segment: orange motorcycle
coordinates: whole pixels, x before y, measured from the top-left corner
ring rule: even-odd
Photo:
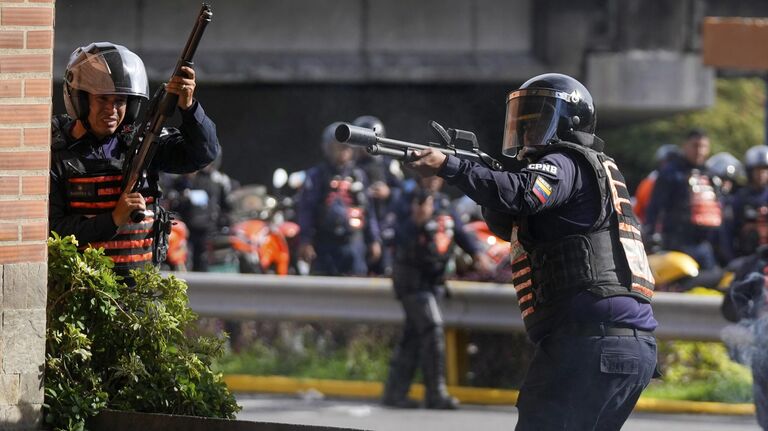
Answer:
[[[299,226],[295,223],[284,220],[281,207],[276,199],[266,193],[266,189],[258,184],[253,186],[245,186],[232,193],[231,200],[233,208],[232,219],[237,220],[230,228],[228,234],[228,244],[238,257],[239,269],[241,273],[272,273],[280,275],[288,274],[291,266],[291,248],[289,243],[298,236]]]
[[[165,264],[169,270],[183,272],[187,271],[187,262],[189,255],[188,242],[189,232],[185,223],[177,219],[173,219],[172,225],[168,240],[168,249]]]
[[[457,275],[462,279],[482,281],[491,281],[501,283],[507,283],[511,281],[511,262],[509,262],[510,243],[497,237],[491,232],[484,220],[476,220],[465,224],[464,229],[465,231],[476,238],[481,247],[484,254],[490,258],[494,265],[494,271],[490,274],[485,274],[469,269],[469,265],[471,265],[471,257],[460,255],[457,259]]]

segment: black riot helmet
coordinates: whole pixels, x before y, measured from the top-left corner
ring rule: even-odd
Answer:
[[[126,114],[123,123],[128,124],[133,123],[138,116],[142,102],[148,99],[148,80],[143,62],[137,55],[123,46],[107,42],[97,42],[76,49],[70,56],[64,75],[64,100],[67,112],[72,117],[80,120],[88,128],[87,118],[89,113],[89,105],[88,94],[101,95],[122,95],[127,96]]]
[[[768,167],[768,145],[755,145],[757,146],[750,147],[745,154],[744,162],[746,169],[750,171],[756,168],[761,168]]]
[[[740,184],[746,176],[745,170],[743,164],[734,156],[727,152],[720,152],[707,159],[705,166],[709,174],[722,180],[729,180]]]
[[[554,73],[550,73],[534,77],[525,82],[518,90],[513,91],[508,95],[505,131],[502,152],[505,156],[522,158],[526,153],[559,140],[563,140],[591,147],[595,139],[596,114],[591,94],[580,82],[570,76]],[[525,147],[529,151],[522,151]]]
[[[352,123],[354,126],[361,127],[373,130],[378,137],[386,137],[386,131],[383,122],[377,117],[370,115],[365,115],[356,118]]]

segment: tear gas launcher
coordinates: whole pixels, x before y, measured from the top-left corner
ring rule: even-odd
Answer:
[[[499,171],[503,170],[501,163],[489,155],[480,150],[476,136],[473,132],[451,128],[446,129],[436,122],[431,120],[430,125],[441,143],[430,142],[426,144],[420,144],[380,137],[371,129],[344,124],[339,125],[335,131],[335,137],[337,141],[350,145],[364,147],[369,154],[376,155],[386,155],[406,162],[413,160],[413,152],[431,148],[446,154],[474,161],[482,164],[491,169]]]
[[[162,85],[153,96],[130,146],[123,172],[123,191],[130,193],[138,191],[146,176],[146,172],[157,150],[157,142],[162,132],[165,121],[174,114],[178,99],[178,95],[167,92]],[[201,8],[183,51],[174,69],[173,76],[185,76],[181,70],[183,66],[193,67],[193,57],[207,25],[211,21],[212,13],[210,5],[204,3]],[[132,222],[139,223],[147,216],[142,211],[136,210],[131,215]]]

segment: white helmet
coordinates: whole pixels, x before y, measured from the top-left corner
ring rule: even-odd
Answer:
[[[142,101],[148,100],[148,80],[143,62],[137,55],[123,46],[107,42],[97,42],[86,46],[77,48],[71,55],[65,71],[64,82],[64,100],[67,112],[71,116],[82,121],[87,125],[89,107],[88,94],[101,95],[124,95],[128,98],[124,123],[133,123],[138,116]]]

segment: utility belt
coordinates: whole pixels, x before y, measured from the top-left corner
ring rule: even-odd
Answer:
[[[579,336],[635,336],[654,336],[654,332],[642,330],[635,328],[615,326],[609,324],[596,322],[594,323],[576,323],[566,324],[554,330],[552,335]]]

